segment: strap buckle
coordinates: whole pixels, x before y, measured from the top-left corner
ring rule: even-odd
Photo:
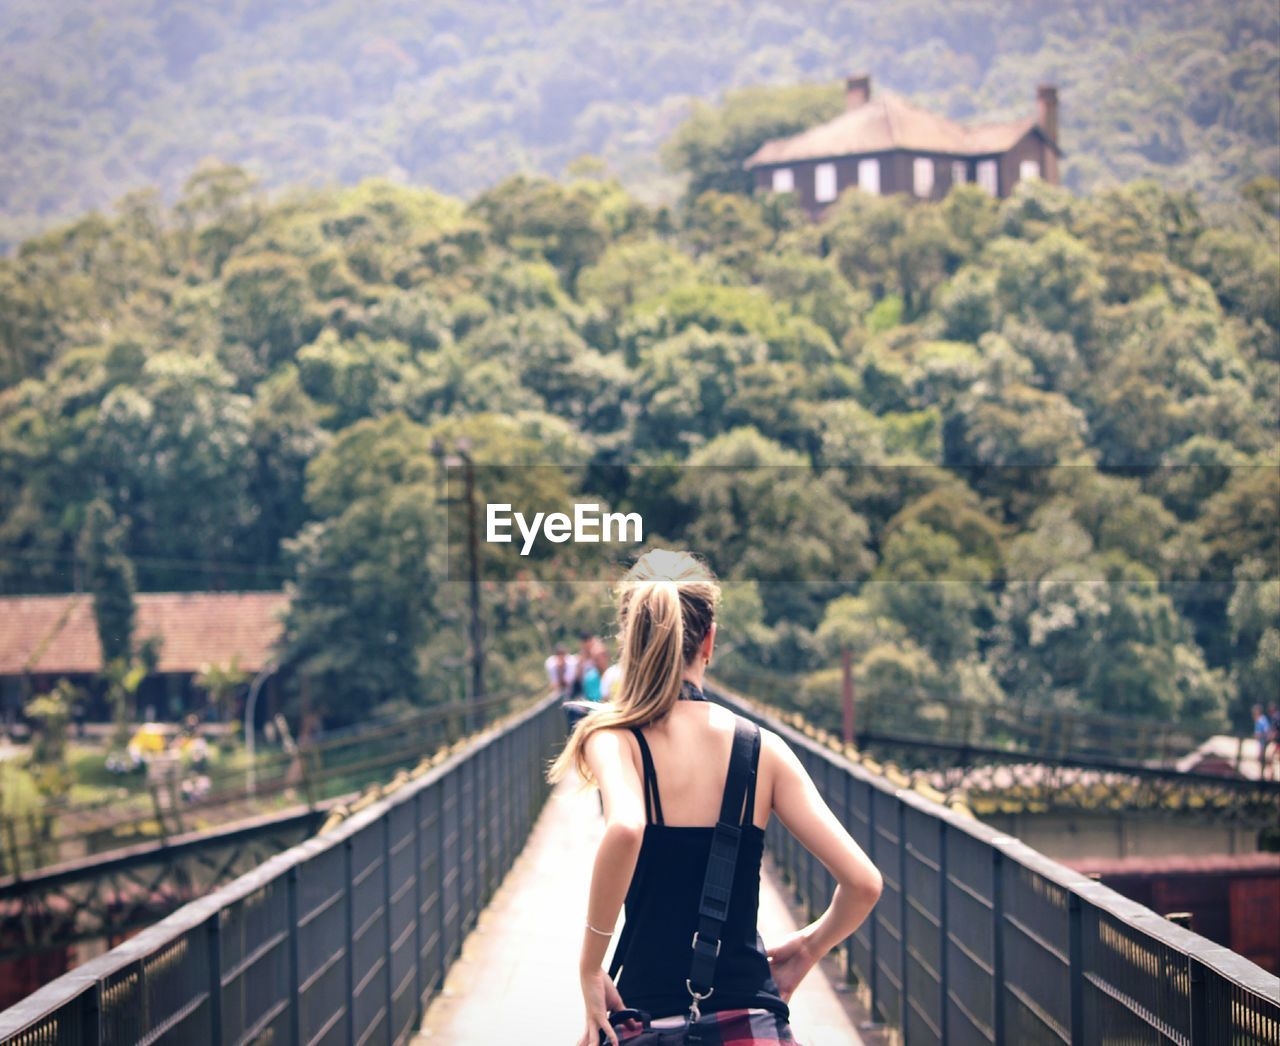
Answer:
[[[691,945],[694,950],[697,951],[699,943],[699,931],[694,932]],[[715,946],[715,957],[718,957],[721,947],[721,941],[716,939]],[[689,991],[693,991],[691,987]]]
[[[700,1002],[705,1000],[713,994],[715,988],[709,988],[706,992],[701,994],[694,990],[691,983],[691,979],[686,979],[686,987],[692,997],[690,1008],[690,1017],[695,1022],[699,1020],[701,1016],[699,1005]]]

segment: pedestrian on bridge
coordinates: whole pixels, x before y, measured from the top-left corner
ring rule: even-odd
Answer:
[[[639,559],[617,592],[622,673],[611,702],[578,723],[549,774],[554,782],[574,770],[601,790],[606,824],[593,866],[580,960],[580,975],[586,1026],[578,1046],[623,1042],[643,1046],[681,1042],[756,1044],[793,1043],[788,1000],[808,971],[866,920],[881,891],[881,875],[825,804],[799,760],[781,738],[707,698],[702,683],[715,646],[719,588],[708,568],[691,553],[654,550]],[[831,904],[817,920],[766,949],[756,925],[765,826],[773,814],[830,872],[838,883]],[[623,902],[627,919],[607,972],[601,967]]]
[[[563,701],[569,696],[572,680],[576,677],[577,663],[577,656],[568,652],[567,648],[563,642],[556,644],[554,651],[546,660],[545,665],[551,687]]]
[[[1259,770],[1259,778],[1265,780],[1269,777],[1268,756],[1267,749],[1272,737],[1273,724],[1271,718],[1266,715],[1262,705],[1256,703],[1252,709],[1252,713],[1254,724],[1254,736],[1258,746]]]

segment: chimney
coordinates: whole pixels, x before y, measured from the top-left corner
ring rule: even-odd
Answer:
[[[852,110],[860,107],[869,101],[871,92],[870,79],[869,75],[862,75],[850,76],[846,78],[846,110]]]
[[[1043,84],[1038,87],[1037,98],[1037,121],[1039,126],[1048,138],[1056,144],[1058,140],[1058,99],[1057,88],[1051,85]]]

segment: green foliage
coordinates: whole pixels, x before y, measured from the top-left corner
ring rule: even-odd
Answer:
[[[126,591],[289,587],[294,596],[282,651],[294,697],[338,722],[383,705],[449,700],[467,693],[467,598],[457,526],[449,527],[442,458],[469,440],[482,498],[545,509],[582,499],[644,513],[649,539],[705,552],[727,583],[720,652],[737,678],[802,679],[800,700],[818,708],[839,694],[833,661],[848,648],[870,709],[903,698],[912,715],[933,716],[955,696],[1158,714],[1213,726],[1272,684],[1277,664],[1271,595],[1280,504],[1275,455],[1279,328],[1261,274],[1277,265],[1276,224],[1262,187],[1229,212],[1150,181],[1079,197],[1034,186],[1000,203],[967,186],[936,205],[850,193],[818,224],[784,204],[711,189],[671,211],[644,206],[597,168],[582,166],[567,185],[528,175],[494,187],[471,204],[385,181],[264,198],[236,168],[205,168],[172,209],[145,195],[32,241],[1,264],[0,585],[5,592],[72,591],[77,579],[123,622]],[[550,557],[485,546],[485,568],[508,580],[482,589],[491,690],[536,684],[546,647],[573,627],[609,627],[604,587],[532,578]],[[107,694],[124,729],[147,654],[108,638]],[[554,559],[564,578],[612,576],[615,566],[584,545]]]
[[[480,196],[471,206],[470,212],[482,221],[496,242],[515,251],[544,258],[558,269],[567,286],[573,288],[580,270],[596,261],[604,250],[608,230],[603,218],[597,214],[596,202],[585,188],[578,186],[566,188],[548,179],[528,179],[517,175]]]
[[[346,430],[308,466],[307,501],[316,518],[286,543],[298,577],[286,625],[286,660],[316,683],[315,705],[332,715],[349,719],[357,710],[395,699],[421,700],[417,651],[424,641],[441,574],[443,509],[438,504],[437,466],[431,455],[428,431],[396,413],[378,420],[364,419]]]
[[[126,657],[117,657],[106,663],[101,674],[107,683],[106,698],[112,714],[113,728],[111,747],[115,752],[123,752],[130,740],[130,722],[140,712],[136,707],[136,694],[147,675],[154,670],[154,663],[148,664],[150,657],[145,661],[134,661]]]
[[[83,564],[86,588],[93,594],[94,615],[104,665],[116,659],[131,657],[135,619],[135,578],[132,564],[123,551],[124,529],[115,519],[110,507],[103,500],[97,500],[89,505],[79,544],[79,555]]]
[[[722,103],[714,108],[705,104],[695,104],[685,122],[664,147],[664,158],[669,165],[687,174],[687,194],[692,200],[707,192],[741,192],[750,186],[743,162],[768,139],[789,135],[829,119],[841,112],[844,97],[838,84],[819,85],[800,85],[783,88],[746,88],[727,93]]]
[[[1073,190],[1086,191],[1147,176],[1226,199],[1245,183],[1280,174],[1280,120],[1274,102],[1278,40],[1275,4],[1252,0],[1217,7],[1187,0],[1138,8],[1089,0],[1059,10],[978,0],[962,4],[809,1],[799,6],[768,0],[745,13],[732,4],[564,6],[544,10],[500,0],[419,10],[400,5],[371,9],[345,0],[243,7],[108,4],[88,18],[24,0],[6,8],[6,111],[13,115],[0,172],[0,244],[9,248],[56,223],[107,205],[133,188],[158,183],[167,198],[184,197],[192,254],[216,274],[240,233],[258,220],[243,203],[249,175],[199,166],[211,152],[237,159],[272,185],[351,183],[382,174],[471,198],[517,171],[559,176],[586,154],[594,155],[644,197],[744,188],[743,159],[762,141],[833,117],[842,107],[841,76],[866,68],[879,89],[894,89],[930,108],[961,119],[1008,118],[1031,111],[1035,83],[1052,80],[1061,88],[1065,180]],[[663,141],[671,175],[656,159]]]
[[[1228,606],[1232,641],[1236,648],[1232,671],[1238,691],[1237,720],[1256,703],[1268,708],[1280,689],[1280,579],[1269,575],[1267,564],[1258,556],[1240,562],[1235,571],[1235,587]]]
[[[193,681],[196,686],[205,691],[211,704],[216,711],[220,720],[227,720],[233,711],[233,698],[243,685],[250,681],[250,675],[239,668],[237,658],[233,656],[230,662],[224,665],[204,665]]]
[[[53,690],[36,696],[26,703],[23,713],[35,722],[37,733],[32,749],[32,760],[43,769],[60,767],[66,760],[67,730],[71,717],[73,705],[79,697],[78,689],[65,680],[61,680]]]

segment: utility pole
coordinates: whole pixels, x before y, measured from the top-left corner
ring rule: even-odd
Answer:
[[[845,744],[854,744],[855,726],[855,709],[854,686],[850,650],[846,646],[842,651],[842,668],[843,740]]]
[[[447,453],[442,442],[433,443],[432,452],[441,459],[446,469],[461,467],[467,526],[467,564],[469,595],[469,657],[471,669],[471,699],[474,706],[485,697],[484,669],[485,655],[484,641],[485,635],[482,611],[479,571],[479,511],[476,499],[475,482],[475,470],[470,441],[464,437],[457,440],[452,453]],[[471,717],[473,727],[479,724],[479,711],[473,708]],[[450,506],[458,504],[446,490],[445,504]]]
[[[470,635],[472,678],[472,699],[475,704],[485,697],[484,672],[484,629],[481,611],[479,573],[479,515],[475,497],[474,466],[468,441],[460,440],[458,451],[463,463],[464,477],[464,494],[466,501],[468,532],[468,557],[470,620]]]
[[[247,760],[247,774],[248,792],[250,796],[254,796],[256,787],[255,716],[257,699],[262,685],[279,667],[275,662],[271,662],[259,672],[252,682],[245,707],[244,730]]]

